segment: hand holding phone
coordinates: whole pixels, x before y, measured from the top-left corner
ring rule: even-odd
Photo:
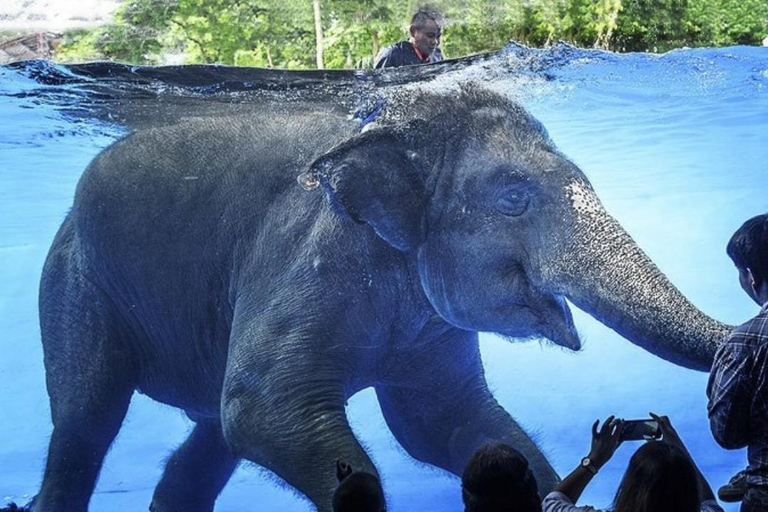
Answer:
[[[687,448],[680,437],[678,433],[672,425],[671,422],[667,416],[660,416],[650,412],[650,417],[657,421],[663,437],[663,441],[681,448],[690,457]]]
[[[588,457],[596,469],[602,467],[613,455],[615,451],[620,444],[620,434],[622,427],[622,420],[609,416],[604,422],[602,426],[598,429],[599,420],[595,421],[592,427],[592,438],[591,449]]]
[[[654,419],[642,419],[638,420],[624,420],[620,437],[621,441],[634,440],[650,440],[659,439],[662,434],[658,421]]]

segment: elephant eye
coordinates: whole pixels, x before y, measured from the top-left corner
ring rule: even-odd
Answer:
[[[520,216],[527,210],[530,202],[530,194],[526,187],[521,186],[508,189],[499,195],[497,199],[497,207],[500,212],[509,216]]]

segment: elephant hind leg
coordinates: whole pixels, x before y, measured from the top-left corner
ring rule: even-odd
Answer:
[[[199,421],[189,437],[173,454],[167,462],[163,476],[155,491],[150,508],[151,512],[209,512],[213,510],[216,498],[223,489],[237,466],[239,459],[232,455],[223,437],[220,420]]]
[[[49,256],[41,283],[40,302],[40,321],[45,360],[47,389],[49,394],[53,426],[42,487],[33,504],[35,512],[63,511],[86,512],[103,460],[125,417],[135,385],[135,364],[126,350],[116,316],[108,298],[92,287],[68,258],[54,252]]]

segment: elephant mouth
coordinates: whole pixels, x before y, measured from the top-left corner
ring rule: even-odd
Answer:
[[[552,342],[557,345],[571,350],[575,352],[580,350],[582,346],[580,337],[570,317],[570,311],[568,311],[569,317],[569,324],[557,325],[546,324],[544,328],[542,329],[541,334]]]
[[[575,327],[570,309],[567,304],[564,297],[557,295],[545,296],[541,295],[535,307],[529,304],[515,306],[517,320],[527,317],[528,322],[516,322],[517,327],[513,329],[507,329],[496,332],[504,337],[519,339],[545,338],[554,344],[573,351],[579,351],[582,345],[580,337]],[[520,330],[520,324],[527,324],[527,328]]]
[[[581,348],[581,340],[575,328],[572,315],[564,296],[554,293],[545,287],[537,286],[530,277],[530,273],[520,262],[510,262],[504,274],[505,294],[508,302],[499,309],[494,316],[505,319],[504,323],[510,328],[498,333],[505,337],[518,338],[545,338],[554,344],[578,352]]]
[[[553,301],[552,308],[540,317],[542,322],[540,333],[556,345],[578,352],[581,348],[581,340],[574,324],[572,314],[563,296],[552,296]]]

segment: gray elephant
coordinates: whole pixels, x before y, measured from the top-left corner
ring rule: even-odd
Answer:
[[[529,437],[496,401],[487,387],[478,347],[478,330],[518,339],[543,338],[576,351],[581,347],[565,297],[634,343],[673,363],[706,371],[726,328],[692,306],[668,281],[602,207],[583,173],[554,147],[542,126],[518,105],[477,87],[456,92],[392,95],[378,121],[363,132],[345,113],[296,104],[250,116],[202,119],[135,132],[97,155],[80,181],[73,206],[55,238],[42,274],[40,315],[53,429],[42,488],[31,505],[35,512],[86,511],[104,455],[119,430],[134,390],[184,410],[197,426],[168,462],[149,507],[154,511],[209,511],[241,458],[270,469],[312,501],[319,511],[330,511],[337,458],[377,475],[376,469],[349,427],[344,401],[363,388],[374,387],[388,426],[409,455],[458,475],[478,445],[489,440],[507,441],[527,457],[543,492],[551,489],[559,477]]]

